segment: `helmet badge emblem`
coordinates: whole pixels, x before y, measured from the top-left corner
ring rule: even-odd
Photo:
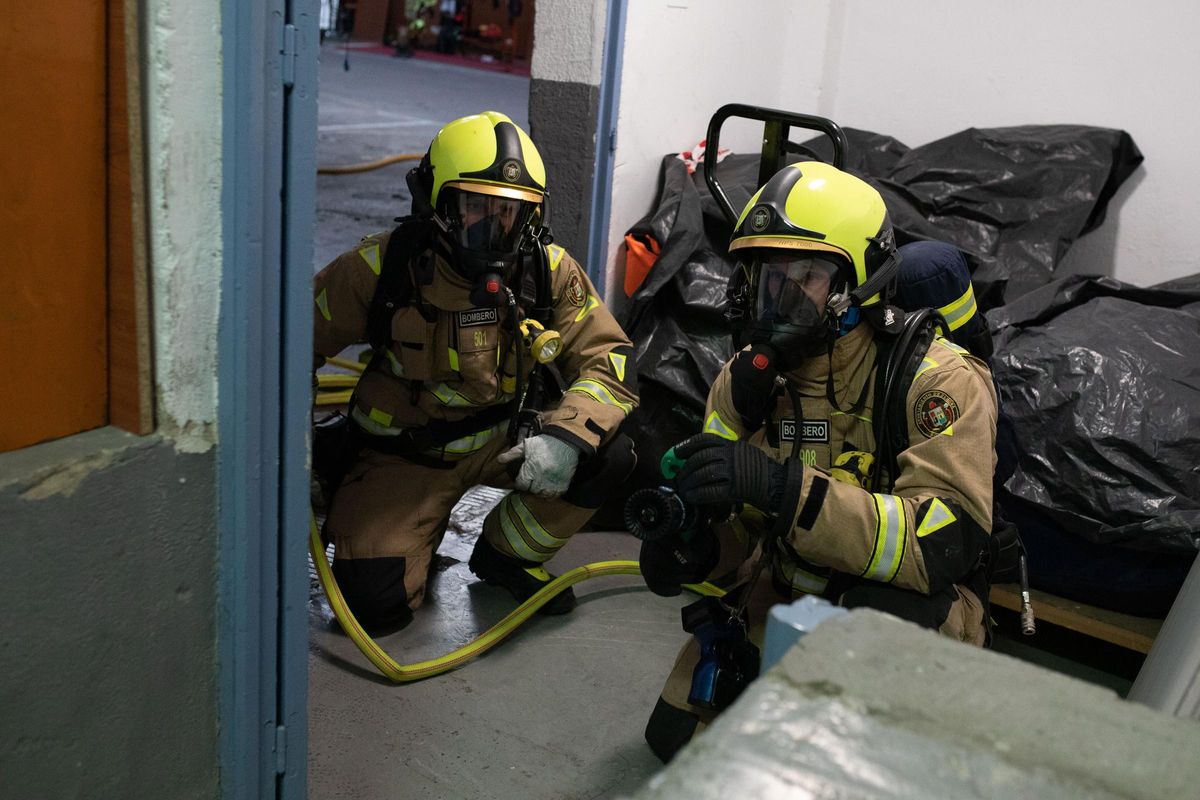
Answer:
[[[750,227],[753,232],[761,232],[766,229],[771,219],[771,212],[766,206],[760,206],[752,211],[750,218]]]
[[[504,179],[509,182],[515,182],[520,179],[522,172],[521,164],[514,160],[506,160],[501,167],[501,173]]]

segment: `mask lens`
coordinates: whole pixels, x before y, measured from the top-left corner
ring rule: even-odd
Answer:
[[[822,258],[804,257],[798,258],[785,254],[768,256],[760,262],[756,315],[758,322],[793,325],[812,325],[822,320],[837,270],[836,264]]]
[[[488,195],[465,191],[457,193],[457,213],[461,223],[459,231],[460,243],[465,249],[480,252],[507,253],[514,252],[522,229],[532,213],[534,204],[518,199]]]

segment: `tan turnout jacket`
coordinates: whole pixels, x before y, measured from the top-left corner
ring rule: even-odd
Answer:
[[[456,421],[512,400],[517,388],[516,355],[507,309],[473,308],[468,297],[471,285],[455,273],[441,256],[428,250],[416,259],[433,259],[433,281],[419,288],[425,309],[414,303],[398,310],[392,319],[392,340],[383,356],[361,378],[351,416],[370,433],[387,436],[437,419]],[[601,300],[580,264],[561,247],[549,246],[554,319],[546,326],[560,332],[564,347],[555,362],[567,385],[563,400],[543,414],[543,430],[574,443],[587,453],[600,446],[637,404],[635,369],[630,342]],[[356,248],[341,255],[318,273],[315,279],[314,367],[351,345],[367,341],[368,313],[392,231],[365,237]],[[447,445],[430,454],[451,460],[474,453],[506,428],[507,420]],[[523,355],[523,368],[531,370],[534,362],[527,349]]]
[[[997,401],[987,365],[956,345],[939,337],[932,344],[909,389],[906,400],[909,447],[898,457],[899,474],[891,493],[871,493],[866,478],[875,448],[873,427],[876,347],[870,327],[862,325],[836,342],[832,357],[835,396],[841,409],[851,409],[866,384],[866,404],[856,416],[836,411],[826,399],[826,381],[831,361],[823,356],[810,359],[785,377],[800,394],[803,419],[796,425],[787,393],[779,399],[771,424],[749,435],[748,441],[782,462],[796,447],[805,466],[800,502],[784,547],[775,562],[795,590],[819,594],[833,570],[928,594],[963,580],[975,554],[964,552],[965,545],[990,532],[997,415]],[[710,389],[704,429],[733,440],[747,435],[731,400],[728,364]]]

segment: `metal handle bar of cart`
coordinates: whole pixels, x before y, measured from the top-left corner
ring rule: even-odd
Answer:
[[[706,153],[718,154],[720,132],[725,120],[735,118],[763,121],[762,152],[756,186],[763,186],[785,163],[785,157],[788,152],[808,153],[807,149],[789,141],[789,131],[793,127],[816,131],[829,137],[833,145],[833,166],[843,169],[848,143],[843,130],[831,120],[821,117],[743,104],[727,104],[718,109],[710,120],[706,138]],[[738,215],[716,176],[717,158],[704,158],[704,175],[706,183],[721,209],[731,224],[736,223]]]

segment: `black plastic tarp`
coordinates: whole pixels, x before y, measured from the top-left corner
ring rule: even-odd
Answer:
[[[1112,279],[1076,276],[1056,281],[987,314],[997,351],[992,361],[1002,407],[1012,420],[1018,442],[1017,472],[1005,483],[1008,493],[1040,510],[1062,530],[1098,544],[1194,556],[1200,541],[1200,275],[1149,288],[1139,288]]]
[[[929,239],[951,242],[967,255],[981,308],[993,307],[1049,280],[1073,240],[1102,223],[1109,200],[1143,159],[1129,135],[1123,131],[1085,126],[1024,126],[1011,128],[969,129],[913,150],[888,135],[845,128],[849,145],[845,168],[875,185],[885,197],[900,244]],[[640,458],[637,471],[626,487],[630,490],[659,482],[657,461],[666,448],[697,431],[709,386],[733,350],[723,314],[727,301],[724,293],[734,265],[726,250],[732,227],[709,192],[700,170],[689,175],[683,161],[672,155],[662,159],[659,195],[652,211],[629,230],[634,236],[654,239],[661,247],[660,256],[622,315],[622,323],[635,344],[643,402],[624,427],[637,440]],[[717,174],[733,206],[740,211],[757,187],[759,154],[733,154],[717,165]],[[829,140],[820,137],[802,145],[812,155],[795,155],[830,160]],[[625,494],[619,492],[602,517],[610,525]]]
[[[914,149],[884,135],[848,128],[847,168],[875,185],[885,197],[900,242],[935,239],[957,245],[968,257],[981,309],[991,308],[1049,281],[1072,241],[1102,223],[1110,199],[1143,159],[1127,132],[1103,128],[1059,125],[967,130]],[[662,161],[660,192],[653,211],[631,228],[631,234],[652,237],[661,245],[661,255],[627,309],[622,322],[636,344],[640,376],[702,409],[708,386],[732,351],[721,314],[726,304],[724,292],[733,264],[726,251],[731,227],[707,189],[700,170],[689,176],[684,163],[672,155]],[[740,210],[756,188],[759,155],[729,155],[716,170],[733,206]],[[805,144],[821,159],[830,156],[828,140],[821,138]]]

